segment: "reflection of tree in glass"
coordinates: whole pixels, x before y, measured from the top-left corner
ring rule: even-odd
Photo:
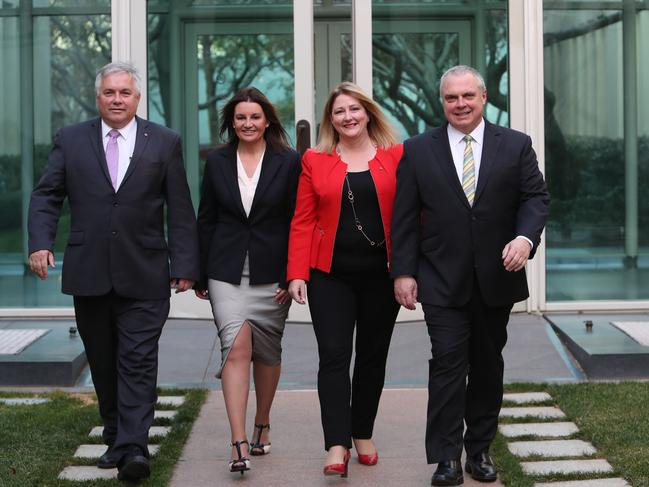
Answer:
[[[111,30],[110,17],[106,15],[96,16],[49,16],[51,29],[51,79],[52,101],[52,128],[54,132],[63,126],[97,116],[94,82],[97,69],[111,60]]]
[[[574,150],[582,145],[582,138],[578,137],[567,140],[554,113],[557,97],[554,92],[545,87],[544,91],[545,137],[545,172],[552,198],[551,203],[551,220],[546,231],[549,245],[554,247],[559,242],[572,239],[572,231],[577,221],[595,226],[610,218],[614,213],[609,210],[615,206],[610,188],[614,181],[619,180],[610,174],[606,177],[593,179],[594,184],[588,184],[594,168],[593,159],[583,160],[583,149]],[[621,21],[622,17],[621,12],[601,13],[587,21],[560,31],[544,32],[544,48],[589,34]],[[583,205],[584,201],[591,201],[593,193],[610,195],[608,199],[595,205]],[[599,213],[595,218],[579,212],[585,207],[604,209],[604,214]],[[608,189],[599,191],[599,184],[603,184]],[[579,174],[584,169],[588,170],[589,174]],[[611,164],[609,169],[615,169],[616,164]],[[618,222],[623,221],[616,216]]]
[[[220,121],[218,112],[223,103],[241,88],[254,85],[261,90],[274,102],[285,125],[293,116],[293,40],[291,35],[275,35],[259,34],[238,36],[231,35],[201,36],[198,41],[198,52],[199,68],[204,78],[205,93],[199,93],[199,110],[207,110],[211,145],[219,144],[218,133]]]
[[[409,33],[375,34],[373,38],[373,84],[374,96],[408,135],[414,135],[421,132],[427,128],[440,125],[444,120],[443,110],[439,97],[439,79],[445,70],[459,63],[459,45],[460,39],[457,33],[437,33]],[[505,11],[493,10],[489,14],[487,23],[485,50],[484,54],[486,66],[484,75],[489,95],[488,115],[493,122],[507,124],[508,98],[508,89],[506,81],[507,59],[507,19]]]
[[[404,128],[406,132],[411,135],[421,132],[422,124],[429,127],[439,125],[443,120],[443,113],[439,99],[437,86],[439,77],[448,68],[458,63],[459,39],[458,34],[413,33],[411,34],[382,34],[373,36],[374,58],[373,74],[374,78],[373,85],[374,95],[391,114]]]

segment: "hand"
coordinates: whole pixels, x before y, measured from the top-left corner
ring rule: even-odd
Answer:
[[[192,288],[194,284],[194,281],[190,279],[178,278],[172,278],[170,282],[171,283],[171,287],[175,289],[176,294],[186,291]]]
[[[195,292],[196,297],[197,297],[204,300],[209,300],[209,292],[207,289],[201,290],[196,289]]]
[[[401,276],[394,279],[394,288],[395,298],[398,303],[408,309],[412,310],[416,309],[417,297],[417,282],[412,276]]]
[[[529,257],[531,250],[530,243],[523,238],[515,238],[504,247],[502,254],[503,264],[506,270],[510,272],[517,272],[523,269]]]
[[[295,301],[300,304],[306,304],[306,284],[304,280],[300,279],[295,279],[290,282],[288,288],[288,292]]]
[[[42,279],[46,279],[48,275],[48,266],[54,268],[55,266],[54,256],[52,252],[48,250],[39,250],[34,252],[29,255],[29,261],[30,269]]]
[[[286,303],[286,302],[290,300],[290,297],[287,290],[280,288],[279,287],[276,291],[276,295],[275,295],[274,299],[278,304],[282,305]]]

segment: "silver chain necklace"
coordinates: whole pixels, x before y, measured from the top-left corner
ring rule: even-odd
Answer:
[[[382,246],[386,241],[385,237],[381,242],[377,243],[366,234],[360,221],[356,213],[354,201],[354,195],[351,189],[347,172],[345,175],[345,180],[347,187],[347,197],[351,205],[352,210],[356,227],[364,237],[368,241],[372,247],[378,246]]]

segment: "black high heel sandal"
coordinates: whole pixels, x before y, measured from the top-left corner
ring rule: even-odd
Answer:
[[[271,443],[261,443],[261,436],[264,429],[270,430],[270,424],[255,424],[254,426],[258,431],[257,440],[253,442],[250,446],[250,454],[254,456],[261,456],[270,453],[271,447]]]
[[[250,444],[247,440],[235,441],[230,444],[235,447],[237,451],[238,459],[228,461],[229,471],[234,473],[239,472],[243,475],[245,471],[250,470],[250,460],[246,457],[242,456],[241,449],[242,444]]]

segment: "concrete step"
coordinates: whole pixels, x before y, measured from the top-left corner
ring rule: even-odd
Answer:
[[[597,451],[590,443],[580,440],[550,440],[546,441],[532,441],[512,442],[507,445],[511,453],[519,457],[527,457],[537,455],[547,457],[574,457],[594,455]]]
[[[556,437],[562,437],[569,436],[579,431],[578,427],[572,422],[551,422],[549,423],[534,423],[506,424],[500,425],[499,429],[502,435],[509,438],[514,438],[523,436]]]
[[[623,478],[606,478],[604,479],[578,480],[576,481],[552,482],[535,483],[533,487],[631,487]]]
[[[527,393],[508,393],[503,395],[503,400],[513,402],[517,404],[525,404],[541,402],[552,400],[551,395],[545,392],[529,392]]]
[[[184,396],[159,396],[157,402],[158,405],[173,406],[177,407],[183,404],[185,400]]]
[[[559,408],[553,407],[512,407],[508,408],[501,408],[500,417],[519,418],[533,417],[540,418],[565,418],[565,414]]]
[[[100,444],[83,444],[78,447],[73,456],[77,458],[82,458],[97,459],[107,451],[106,445]],[[154,456],[158,451],[160,447],[159,445],[148,445],[149,452],[150,456]]]
[[[547,475],[559,473],[564,474],[587,473],[605,473],[612,472],[613,468],[605,459],[582,460],[565,460],[549,461],[527,462],[521,462],[522,470],[529,475]]]
[[[117,469],[102,469],[92,466],[68,466],[59,474],[58,478],[62,480],[80,481],[84,481],[104,479],[117,479]]]
[[[50,402],[50,398],[0,398],[0,403],[7,405],[13,406],[20,405],[33,405],[42,404]]]
[[[177,411],[173,410],[158,410],[154,411],[154,419],[167,419],[172,420],[178,413]]]
[[[171,427],[165,426],[152,426],[149,431],[149,438],[160,437],[167,436],[171,429]],[[98,426],[93,428],[89,434],[89,437],[101,437],[103,432],[103,426]]]

